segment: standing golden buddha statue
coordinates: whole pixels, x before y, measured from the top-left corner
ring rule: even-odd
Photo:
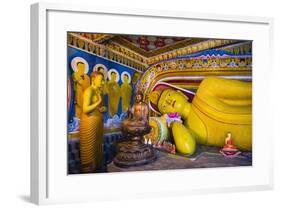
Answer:
[[[122,112],[125,112],[129,108],[131,100],[132,92],[132,86],[130,84],[130,80],[131,82],[128,72],[123,72],[121,76],[121,78],[123,82],[121,86],[121,90],[122,106]]]
[[[112,117],[118,113],[118,108],[120,96],[120,87],[118,83],[119,79],[119,74],[116,73],[119,73],[115,70],[110,70],[108,74],[109,80],[106,85],[106,92],[108,95],[108,108],[109,116]]]
[[[84,73],[85,68],[85,64],[82,62],[78,62],[76,66],[77,66],[77,71],[74,72],[72,76],[73,80],[75,96],[75,116],[79,118],[80,118],[82,112],[83,98],[83,93],[90,85],[90,79],[88,75]]]
[[[104,78],[103,74],[99,72],[93,72],[91,75],[91,85],[85,90],[83,98],[83,112],[81,116],[80,127],[80,149],[81,171],[82,173],[86,173],[93,172],[100,170],[102,165],[102,158],[103,150],[102,152],[103,129],[103,113],[106,112],[106,108],[103,102],[103,96]]]

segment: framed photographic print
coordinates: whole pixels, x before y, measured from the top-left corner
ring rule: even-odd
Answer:
[[[106,200],[151,196],[181,195],[191,193],[219,192],[268,189],[272,187],[272,153],[271,116],[269,91],[272,50],[272,19],[256,17],[238,17],[184,12],[140,11],[125,9],[98,8],[94,6],[70,5],[39,3],[31,6],[31,194],[32,202],[39,204],[50,203]]]

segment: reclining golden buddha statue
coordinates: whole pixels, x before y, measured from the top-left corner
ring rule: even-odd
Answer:
[[[193,154],[196,147],[196,143],[200,144],[223,147],[225,140],[225,136],[229,131],[232,134],[234,143],[240,150],[251,151],[252,147],[252,86],[251,82],[247,82],[213,77],[209,77],[202,81],[192,102],[188,102],[188,97],[180,91],[170,89],[166,89],[162,91],[153,91],[148,96],[151,102],[156,105],[162,114],[178,113],[184,121],[183,123],[177,122],[173,122],[171,125],[173,135],[177,149],[180,153],[187,154]]]

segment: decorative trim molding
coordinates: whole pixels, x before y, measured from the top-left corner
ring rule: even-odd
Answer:
[[[80,50],[86,51],[92,54],[99,56],[126,66],[132,68],[133,68],[137,71],[144,72],[148,65],[138,60],[131,57],[130,56],[131,54],[136,56],[138,54],[127,53],[130,55],[126,55],[126,51],[123,53],[112,49],[112,48],[96,43],[95,42],[76,33],[68,33],[68,45],[76,48]]]
[[[203,77],[212,75],[230,77],[228,76],[237,77],[241,77],[243,80],[246,77],[251,77],[252,73],[252,58],[250,54],[244,55],[236,55],[220,50],[209,50],[200,53],[194,54],[184,57],[179,57],[159,62],[150,66],[143,75],[141,79],[138,83],[136,90],[142,91],[145,96],[150,92],[151,88],[154,84],[160,80],[166,79],[164,80],[170,79],[170,80],[174,77],[181,77],[182,80],[184,76],[192,77],[197,76],[203,76]]]
[[[78,47],[76,47],[72,45],[68,44],[68,46],[84,52],[89,54],[94,55],[100,58],[113,62],[126,67],[131,68],[131,69],[140,73],[145,73],[142,71],[132,67],[118,62],[114,60],[109,59],[106,57],[101,56],[90,52],[86,50],[82,49]]]

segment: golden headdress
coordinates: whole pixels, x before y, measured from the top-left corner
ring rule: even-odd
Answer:
[[[157,90],[150,92],[148,95],[148,97],[151,103],[155,104],[157,107],[158,103],[158,102],[162,93],[162,91],[158,90]]]

